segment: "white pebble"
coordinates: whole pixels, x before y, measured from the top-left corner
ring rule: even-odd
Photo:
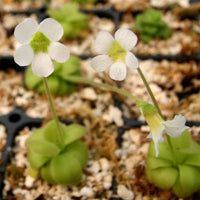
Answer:
[[[98,183],[102,181],[103,177],[103,173],[97,173],[95,176],[95,181],[98,182]]]
[[[137,153],[138,147],[136,144],[132,144],[128,147],[130,148],[128,149],[130,153],[135,154]]]
[[[122,119],[122,113],[117,107],[111,106],[109,108],[109,114],[113,120],[118,126],[122,126],[124,123]]]
[[[92,88],[86,88],[82,90],[81,95],[82,98],[90,100],[96,100],[97,99],[97,95],[94,89]]]
[[[6,138],[7,134],[6,136],[6,131],[5,126],[1,125],[0,126],[0,138],[1,140]]]
[[[30,176],[26,176],[25,183],[25,185],[27,188],[31,188],[32,187],[35,180],[35,179]]]
[[[123,134],[122,138],[125,140],[129,140],[130,138],[129,133],[127,131]]]
[[[140,151],[141,153],[146,155],[148,152],[149,147],[149,143],[147,143],[143,144],[139,149],[139,153]]]
[[[72,198],[73,197],[79,198],[81,195],[79,191],[73,191],[71,194]]]
[[[126,141],[122,143],[122,147],[123,149],[127,149],[130,145],[130,141]]]
[[[140,140],[140,135],[137,131],[133,130],[130,130],[129,133],[131,140],[138,145],[140,145],[141,141]]]
[[[16,138],[16,142],[18,143],[19,147],[23,147],[21,148],[25,147],[26,140],[28,139],[29,135],[22,135]]]
[[[104,171],[108,171],[110,167],[109,162],[106,158],[102,158],[99,160],[102,170]]]
[[[88,187],[84,187],[80,190],[80,194],[83,196],[89,197],[93,197],[94,195],[94,193],[92,189]]]
[[[92,165],[91,164],[91,168],[90,166],[88,170],[89,171],[94,174],[98,173],[100,170],[100,165],[98,161],[94,161]]]
[[[11,187],[10,184],[10,182],[6,180],[4,180],[4,185],[5,183],[4,190],[5,191],[9,191]]]
[[[103,184],[104,188],[108,190],[109,189],[111,188],[112,184],[112,176],[113,175],[109,174],[108,175],[104,177],[104,181]]]
[[[107,182],[103,182],[104,189],[108,190],[109,189],[111,188],[112,184],[113,183]]]
[[[27,166],[27,162],[28,162],[25,156],[25,155],[18,153],[18,155],[17,153],[15,157],[16,165],[19,167],[23,167]]]
[[[118,185],[117,192],[117,193],[121,199],[122,198],[124,200],[133,200],[134,196],[133,192],[129,190],[123,185]]]

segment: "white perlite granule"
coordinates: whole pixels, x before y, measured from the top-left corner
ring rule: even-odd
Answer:
[[[134,196],[133,192],[129,190],[123,185],[118,185],[117,192],[120,198],[122,198],[124,200],[133,200]]]

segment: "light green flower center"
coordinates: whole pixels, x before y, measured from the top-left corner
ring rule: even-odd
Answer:
[[[125,58],[127,53],[126,49],[125,49],[116,41],[114,41],[110,46],[110,48],[108,50],[108,54],[111,58],[113,62],[120,61],[118,60],[122,61],[125,61]]]
[[[30,42],[30,46],[31,46],[34,52],[34,54],[36,54],[40,52],[47,53],[48,49],[49,46],[51,42],[42,32],[38,31],[39,32],[36,32]]]

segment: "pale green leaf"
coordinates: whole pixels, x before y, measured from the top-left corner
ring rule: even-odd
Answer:
[[[50,163],[50,171],[52,176],[56,183],[62,184],[73,185],[79,184],[82,178],[82,169],[80,164],[77,159],[74,158],[74,156],[67,153],[63,153],[53,158]]]
[[[175,185],[174,185],[173,189],[175,193],[178,197],[185,198],[190,196],[195,192],[200,190],[200,168],[193,167],[191,166],[183,165],[179,165],[179,176]]]
[[[176,168],[170,167],[165,167],[167,168],[162,168],[152,169],[154,170],[147,169],[147,176],[150,182],[154,183],[156,186],[162,189],[169,189],[173,187],[177,179],[178,175],[178,170]]]
[[[38,169],[42,167],[50,158],[50,157],[35,153],[36,152],[31,151],[31,149],[29,149],[28,152],[28,159],[30,164],[33,168]]]
[[[74,158],[76,158],[81,165],[82,168],[85,167],[88,159],[88,150],[87,146],[82,142],[80,141],[76,141],[74,142],[67,146],[68,147],[64,150],[64,154],[65,152],[67,153],[74,156]]]
[[[173,163],[169,160],[167,160],[159,158],[148,156],[147,159],[147,167],[151,169],[154,169],[162,167],[171,167]]]
[[[43,140],[36,139],[29,141],[29,144],[28,145],[31,151],[32,151],[43,156],[53,157],[54,156],[58,155],[59,151],[60,153],[60,148],[54,144],[50,142]]]
[[[65,133],[64,138],[64,142],[65,146],[79,139],[86,133],[86,129],[82,126],[77,124],[73,124],[66,126],[64,130]]]

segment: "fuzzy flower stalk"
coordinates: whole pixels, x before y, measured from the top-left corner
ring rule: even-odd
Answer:
[[[51,18],[44,19],[39,25],[34,19],[27,18],[15,27],[14,34],[17,40],[22,44],[14,53],[14,59],[17,64],[21,66],[27,66],[31,64],[33,73],[37,76],[42,77],[47,77],[54,71],[54,67],[51,59],[56,61],[62,63],[66,62],[69,58],[70,54],[68,48],[62,44],[56,41],[60,40],[64,32],[62,26],[55,20]]]
[[[120,28],[114,35],[114,37],[109,33],[105,31],[102,31],[98,34],[94,44],[94,49],[97,53],[102,55],[98,55],[92,59],[91,64],[94,70],[98,72],[106,71],[109,67],[109,74],[112,80],[121,81],[125,79],[127,74],[127,67],[134,69],[138,68],[139,64],[137,59],[133,53],[130,51],[133,49],[137,42],[137,37],[133,32],[129,30],[124,28]]]

